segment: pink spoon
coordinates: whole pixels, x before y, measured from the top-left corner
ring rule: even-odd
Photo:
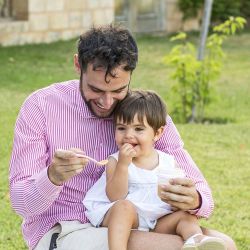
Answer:
[[[75,156],[81,158],[85,158],[89,160],[94,162],[95,163],[100,166],[106,165],[108,162],[108,160],[107,159],[99,161],[96,160],[88,156],[79,154],[76,153]]]

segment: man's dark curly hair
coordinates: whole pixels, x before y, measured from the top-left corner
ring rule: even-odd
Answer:
[[[89,31],[81,35],[78,42],[78,59],[81,69],[81,71],[85,72],[87,68],[88,63],[93,64],[93,68],[94,70],[99,67],[106,69],[105,80],[108,74],[114,77],[116,76],[112,72],[116,67],[120,65],[124,65],[124,70],[132,72],[136,67],[138,59],[138,50],[137,45],[135,40],[129,31],[125,28],[120,26],[116,26],[111,24],[112,25],[91,28]]]

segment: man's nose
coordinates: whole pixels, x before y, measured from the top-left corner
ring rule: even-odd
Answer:
[[[103,102],[102,104],[105,109],[110,109],[114,102],[114,99],[111,93],[107,93],[103,94],[102,98]]]

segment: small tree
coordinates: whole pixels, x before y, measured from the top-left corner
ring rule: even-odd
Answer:
[[[243,29],[244,25],[246,22],[244,18],[238,17],[231,17],[223,23],[213,28],[213,32],[208,38],[206,44],[206,54],[203,60],[199,61],[196,57],[196,48],[192,43],[188,42],[186,33],[182,32],[171,38],[171,41],[180,41],[181,43],[174,46],[168,55],[164,57],[164,62],[168,65],[174,66],[175,69],[171,77],[177,81],[173,88],[179,98],[175,104],[175,110],[179,116],[181,122],[188,122],[193,121],[198,122],[202,122],[204,118],[204,112],[205,108],[211,100],[211,84],[219,75],[221,70],[224,54],[222,48],[223,41],[230,35],[234,35],[237,30]],[[191,113],[193,109],[195,112]]]

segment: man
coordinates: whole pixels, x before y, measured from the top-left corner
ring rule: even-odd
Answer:
[[[125,97],[129,89],[131,75],[136,66],[138,54],[136,42],[128,31],[120,27],[108,26],[107,27],[93,28],[80,37],[78,47],[78,54],[74,56],[74,64],[80,75],[80,81],[74,80],[55,84],[35,92],[28,97],[22,107],[16,122],[14,143],[10,167],[10,185],[12,206],[24,220],[22,227],[24,237],[30,249],[40,250],[45,249],[65,249],[69,250],[82,249],[108,249],[106,228],[94,228],[88,223],[82,201],[87,191],[97,180],[105,169],[84,158],[78,158],[75,153],[86,154],[98,160],[104,159],[109,155],[117,150],[114,138],[114,125],[112,119],[112,113],[117,103]],[[213,202],[211,192],[206,181],[187,152],[183,148],[183,143],[170,117],[168,117],[164,134],[156,144],[156,148],[173,155],[180,166],[185,170],[187,178],[175,179],[173,185],[166,185],[165,194],[162,198],[176,209],[187,210],[200,217],[208,217],[213,211]],[[183,243],[179,236],[158,234],[146,232],[132,231],[129,242],[129,250],[146,249],[171,250],[180,249]],[[204,230],[205,234],[223,238],[228,243],[228,249],[236,249],[232,240],[225,235],[214,231]]]

